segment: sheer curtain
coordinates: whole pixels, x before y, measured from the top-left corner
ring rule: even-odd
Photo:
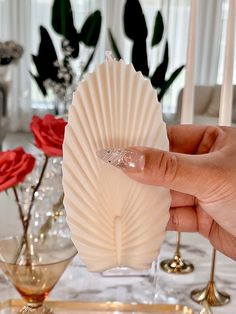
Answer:
[[[196,84],[209,85],[214,85],[221,80],[218,75],[218,67],[221,48],[221,43],[223,39],[222,34],[222,29],[224,21],[222,13],[222,5],[228,0],[198,0],[197,33],[196,63],[195,68],[196,68],[195,79]],[[154,11],[158,9],[162,12],[165,25],[165,36],[168,40],[169,44],[169,65],[167,77],[178,67],[186,63],[186,58],[190,9],[191,0],[162,0],[154,1],[141,0],[148,16],[153,22],[154,18]],[[179,91],[184,85],[184,78],[185,70],[180,75],[170,88],[163,100],[163,111],[172,113],[176,111],[176,104]],[[163,52],[163,43],[152,55],[152,62],[160,63]],[[155,10],[153,9],[155,3]]]
[[[218,64],[219,60],[221,39],[222,29],[222,0],[198,0],[198,14],[197,23],[198,27],[197,38],[196,65],[196,83],[202,85],[215,85],[217,81]]]
[[[139,0],[142,6],[144,11],[149,32],[147,41],[149,64],[151,73],[162,60],[166,38],[169,44],[169,65],[167,73],[167,78],[177,68],[186,63],[186,58],[188,34],[188,29],[191,0]],[[197,34],[196,67],[196,84],[213,85],[221,82],[222,78],[218,75],[219,69],[218,65],[223,57],[221,53],[223,37],[222,31],[225,21],[222,11],[222,5],[229,1],[225,0],[198,0]],[[112,0],[114,1],[101,1],[102,5],[100,7],[104,14],[105,18],[105,24],[111,28],[119,48],[126,62],[130,62],[131,42],[124,36],[123,23],[123,8],[125,1]],[[163,112],[175,112],[176,108],[176,102],[179,91],[184,85],[184,77],[185,71],[182,72],[173,84],[166,95],[163,100]],[[153,27],[157,10],[161,11],[163,16],[165,28],[164,37],[161,43],[156,47],[151,50],[151,40]],[[103,48],[109,47],[109,43],[106,36],[106,44]],[[95,5],[97,1],[92,1]]]
[[[13,40],[20,44],[24,47],[24,53],[18,64],[10,66],[8,106],[8,115],[10,119],[9,128],[11,131],[28,130],[29,122],[31,118],[31,100],[30,77],[29,73],[30,65],[30,57],[29,48],[31,44],[31,2],[28,0],[0,0],[0,40],[2,41]]]
[[[29,72],[31,65],[31,54],[37,52],[39,41],[39,25],[43,25],[48,29],[59,54],[60,48],[60,42],[57,35],[52,31],[50,19],[52,0],[0,0],[0,40],[6,40],[13,39],[23,45],[25,53],[17,66],[12,66],[11,87],[9,103],[9,110],[11,122],[10,126],[12,130],[26,130],[32,114],[32,104],[38,101],[45,101],[30,77]],[[149,31],[148,48],[150,44],[156,11],[161,10],[164,19],[165,29],[164,39],[158,47],[148,51],[150,67],[152,71],[162,61],[165,39],[169,41],[169,65],[167,77],[179,66],[185,64],[186,58],[190,4],[191,0],[140,0],[144,11]],[[198,42],[196,54],[196,83],[209,85],[217,83],[218,64],[222,64],[223,54],[219,52],[222,47],[222,27],[224,20],[222,13],[222,4],[228,3],[228,0],[199,0],[199,9],[197,22],[198,34]],[[131,42],[124,36],[123,23],[123,9],[125,0],[71,0],[76,28],[80,28],[88,14],[97,9],[101,9],[103,21],[98,47],[94,60],[94,64],[103,62],[105,50],[110,49],[110,45],[107,33],[108,26],[111,30],[126,62],[130,62]],[[174,112],[176,99],[180,89],[184,84],[184,70],[163,99],[163,111],[168,112]],[[220,78],[218,74],[218,83],[220,83]],[[87,53],[82,50],[82,55]]]

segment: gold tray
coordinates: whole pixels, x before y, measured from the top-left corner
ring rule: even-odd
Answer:
[[[154,305],[142,304],[125,304],[117,302],[95,303],[91,303],[72,301],[49,301],[45,303],[54,310],[55,314],[76,314],[74,313],[83,314],[99,314],[97,313],[106,314],[111,314],[115,312],[115,314],[128,313],[130,312],[142,314],[146,313],[167,314],[194,314],[193,310],[188,307],[184,305],[152,304]],[[17,310],[24,305],[23,301],[19,300],[9,300],[4,302],[0,303],[0,314],[10,314],[17,313]]]

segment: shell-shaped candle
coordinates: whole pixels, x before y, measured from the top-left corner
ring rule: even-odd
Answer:
[[[149,80],[145,79],[140,72],[136,72],[132,65],[110,59],[97,66],[94,72],[88,75],[84,81],[80,83],[73,97],[72,104],[69,109],[69,116],[65,134],[63,158],[63,183],[65,195],[64,202],[67,214],[67,220],[71,230],[72,238],[81,259],[90,271],[101,271],[115,267],[123,266],[135,269],[148,269],[154,259],[158,256],[159,250],[165,234],[166,225],[169,217],[170,195],[169,190],[159,187],[143,185],[130,179],[120,170],[103,162],[96,156],[96,152],[104,148],[139,146],[144,146],[168,150],[168,142],[165,124],[162,119],[161,107],[157,100],[157,96],[151,85]]]

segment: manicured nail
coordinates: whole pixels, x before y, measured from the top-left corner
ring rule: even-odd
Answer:
[[[110,149],[103,149],[96,152],[97,156],[105,162],[119,168],[130,170],[132,170],[136,172],[139,172],[144,170],[145,160],[145,156],[141,151],[129,149],[117,148],[114,148]]]

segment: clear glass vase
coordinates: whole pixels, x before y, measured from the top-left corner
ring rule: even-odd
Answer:
[[[47,314],[53,312],[44,306],[44,300],[57,282],[69,263],[77,252],[70,238],[70,232],[65,220],[65,211],[63,205],[63,193],[61,181],[62,177],[61,166],[61,158],[50,158],[47,163],[46,170],[44,174],[43,179],[39,187],[32,197],[39,180],[43,165],[45,164],[45,156],[38,154],[35,168],[25,180],[15,188],[9,191],[9,201],[15,201],[16,212],[17,216],[15,220],[17,224],[16,228],[9,231],[6,227],[0,236],[0,267],[11,282],[27,303],[25,307],[18,312],[20,313]],[[19,228],[19,222],[21,222],[21,228]],[[14,235],[10,233],[14,231]]]

